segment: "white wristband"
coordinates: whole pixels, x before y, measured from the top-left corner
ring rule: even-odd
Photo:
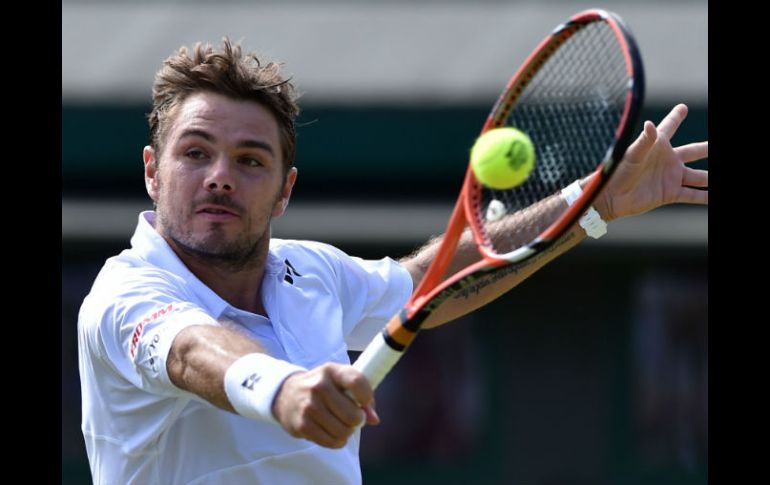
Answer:
[[[279,387],[288,376],[296,372],[307,370],[302,367],[269,356],[261,353],[253,353],[242,356],[227,369],[224,379],[225,392],[231,404],[237,413],[245,417],[257,420],[266,420],[279,425],[272,412],[272,404]]]
[[[607,224],[593,207],[590,207],[579,220],[579,224],[585,231],[588,236],[597,239],[607,233]],[[561,193],[568,205],[571,206],[582,193],[579,180],[577,180],[562,190]]]

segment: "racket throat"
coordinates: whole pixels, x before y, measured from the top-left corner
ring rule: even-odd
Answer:
[[[383,337],[388,345],[395,350],[400,351],[405,350],[415,338],[426,316],[419,313],[410,319],[405,309],[391,319],[385,327],[382,332]]]
[[[465,228],[466,223],[463,200],[464,198],[461,194],[455,206],[437,254],[422,279],[413,293],[415,295],[424,295],[415,298],[415,302],[419,301],[424,298],[427,293],[437,286],[442,279],[454,257],[457,246]],[[419,307],[419,305],[410,304],[409,307]],[[464,194],[465,188],[462,191]]]

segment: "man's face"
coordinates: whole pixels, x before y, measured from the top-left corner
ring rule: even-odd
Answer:
[[[245,263],[267,246],[270,237],[269,222],[283,213],[296,177],[296,169],[292,168],[283,183],[283,163],[278,125],[270,111],[256,102],[233,100],[218,94],[205,92],[192,95],[178,107],[159,155],[149,146],[144,149],[145,177],[148,193],[158,206],[156,228],[175,248],[205,258],[238,264]]]

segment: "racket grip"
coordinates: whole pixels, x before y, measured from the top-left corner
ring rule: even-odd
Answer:
[[[352,366],[363,373],[368,379],[373,391],[377,387],[391,369],[404,353],[400,351],[395,350],[387,344],[381,331],[368,345]]]

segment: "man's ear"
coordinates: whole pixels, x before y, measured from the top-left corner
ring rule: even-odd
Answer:
[[[280,196],[276,202],[272,213],[273,217],[280,217],[285,211],[290,199],[294,185],[295,184],[298,172],[296,167],[292,167],[287,174],[286,181],[282,187]]]
[[[144,147],[143,152],[144,170],[146,190],[153,201],[157,203],[157,199],[159,192],[159,182],[157,176],[157,161],[155,151],[150,145]]]

